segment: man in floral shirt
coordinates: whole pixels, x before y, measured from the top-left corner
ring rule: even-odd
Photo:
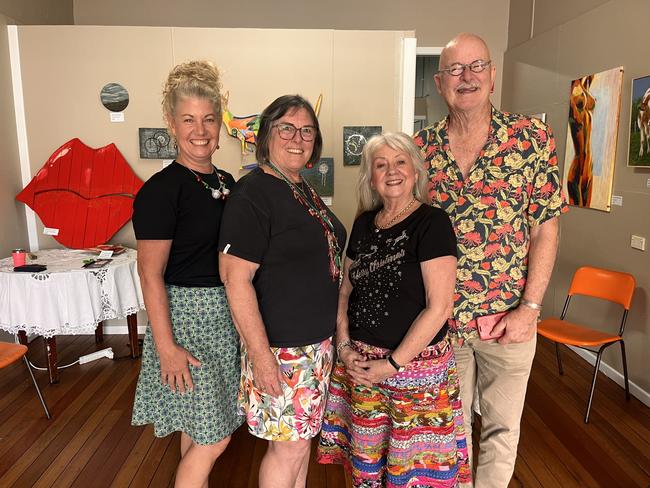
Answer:
[[[506,487],[513,473],[526,388],[536,347],[536,323],[541,310],[541,303],[552,272],[558,243],[558,217],[567,208],[562,196],[554,139],[548,127],[539,120],[497,111],[488,98],[493,91],[496,69],[491,63],[488,47],[482,39],[472,34],[460,34],[446,45],[441,55],[439,72],[435,75],[436,86],[449,108],[449,117],[415,135],[415,141],[422,149],[428,169],[433,203],[447,211],[456,231],[459,258],[453,317],[449,323],[461,379],[461,389],[468,439],[471,444],[471,410],[474,394],[477,390],[482,420],[479,455],[475,478],[475,487]],[[480,339],[477,329],[477,319],[481,322],[496,339]],[[502,319],[492,315],[508,311]]]

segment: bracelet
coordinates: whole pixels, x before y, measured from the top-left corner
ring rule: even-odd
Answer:
[[[391,365],[396,371],[401,372],[403,368],[403,367],[398,364],[391,355],[388,355],[386,358]]]
[[[542,308],[542,305],[528,300],[522,297],[519,302],[520,304],[536,311],[541,312]]]
[[[342,349],[346,347],[351,347],[352,342],[348,339],[346,339],[337,345],[336,350],[338,356],[340,356]]]

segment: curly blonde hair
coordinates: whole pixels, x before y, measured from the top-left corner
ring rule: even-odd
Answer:
[[[409,157],[417,177],[413,192],[414,197],[423,204],[430,204],[430,199],[427,191],[428,175],[424,166],[422,154],[412,138],[403,132],[391,132],[373,136],[366,144],[363,149],[362,157],[359,174],[358,189],[359,201],[358,205],[357,216],[366,211],[373,210],[383,206],[382,198],[371,186],[373,160],[378,150],[385,146],[405,154]]]
[[[162,108],[165,119],[169,126],[169,121],[174,115],[177,102],[183,97],[193,97],[206,99],[212,102],[217,117],[221,119],[222,111],[223,97],[221,93],[222,88],[220,72],[213,62],[201,60],[196,60],[180,64],[174,67],[169,74],[163,88]]]

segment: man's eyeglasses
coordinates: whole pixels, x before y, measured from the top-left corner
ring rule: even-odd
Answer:
[[[280,138],[285,140],[289,140],[293,139],[297,131],[299,132],[301,137],[303,141],[308,142],[313,141],[317,133],[317,129],[313,126],[304,126],[300,128],[296,128],[294,125],[286,123],[280,123],[272,126],[273,128],[277,128]]]
[[[449,68],[441,69],[437,73],[446,73],[452,76],[460,76],[465,70],[467,68],[474,73],[481,73],[491,64],[491,60],[486,61],[480,60],[476,60],[468,64],[462,64],[458,63],[452,64]]]

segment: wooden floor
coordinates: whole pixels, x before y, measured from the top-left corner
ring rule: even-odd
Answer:
[[[162,487],[173,486],[173,475],[179,456],[178,435],[155,439],[150,428],[137,428],[130,426],[132,400],[140,362],[126,358],[115,361],[104,359],[62,370],[60,384],[48,386],[45,372],[36,373],[53,415],[53,420],[46,420],[24,366],[20,363],[0,371],[0,487]],[[564,376],[558,377],[552,346],[541,339],[532,373],[522,424],[522,434],[514,478],[510,487],[650,487],[650,410],[635,399],[625,403],[622,388],[600,375],[589,425],[582,422],[591,367],[567,349]],[[266,445],[240,429],[225,453],[218,461],[211,476],[211,487],[256,487],[258,467]],[[103,345],[96,346],[91,336],[73,336],[59,338],[59,363],[64,364],[99,348],[111,346],[118,356],[128,356],[127,336],[107,336]],[[347,486],[345,476],[340,466],[322,466],[311,462],[307,487],[312,488],[339,488]],[[44,364],[41,339],[30,344],[32,362]]]

